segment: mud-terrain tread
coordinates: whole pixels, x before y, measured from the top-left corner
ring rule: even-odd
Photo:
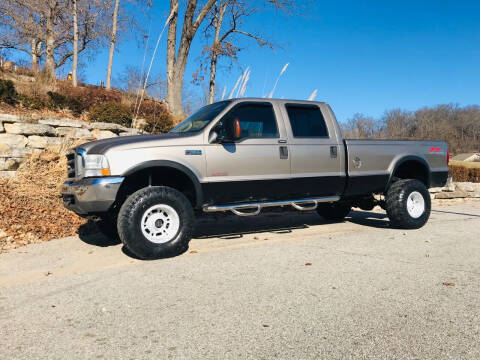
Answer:
[[[122,242],[129,251],[141,259],[155,259],[176,256],[186,251],[194,230],[195,220],[194,212],[191,204],[185,195],[175,189],[164,186],[152,186],[137,191],[128,197],[121,207],[118,217],[117,226],[119,236]],[[167,204],[175,208],[180,218],[181,226],[178,233],[175,238],[164,244],[156,244],[149,241],[144,237],[140,229],[140,219],[144,210],[156,204]]]
[[[331,221],[342,221],[351,211],[351,204],[343,202],[337,202],[333,203],[319,203],[317,209],[317,213],[325,219]]]
[[[414,179],[402,179],[393,183],[388,190],[385,197],[385,209],[390,220],[391,226],[395,228],[406,229],[417,229],[422,227],[427,222],[430,215],[431,205],[430,195],[426,187],[421,181]],[[417,191],[423,195],[425,202],[425,211],[423,215],[416,219],[412,218],[408,213],[406,206],[406,199],[411,192]]]

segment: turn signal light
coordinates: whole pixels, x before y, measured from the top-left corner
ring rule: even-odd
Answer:
[[[102,176],[110,176],[111,174],[110,169],[106,168],[103,168],[101,171]]]

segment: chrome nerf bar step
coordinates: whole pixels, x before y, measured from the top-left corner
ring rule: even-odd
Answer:
[[[340,196],[332,196],[328,197],[312,198],[294,200],[263,202],[259,202],[236,204],[213,206],[204,207],[203,211],[208,213],[213,212],[221,212],[230,211],[236,215],[241,216],[251,216],[258,215],[262,208],[281,206],[291,206],[298,210],[304,211],[317,209],[318,203],[331,202],[335,202],[339,200]],[[243,212],[239,210],[247,210],[250,209],[254,209],[254,211],[247,212]],[[302,206],[302,204],[308,205],[310,206]]]

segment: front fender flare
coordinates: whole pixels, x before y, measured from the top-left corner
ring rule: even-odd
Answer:
[[[185,174],[192,182],[194,186],[196,198],[196,208],[201,208],[203,204],[203,193],[201,184],[194,172],[184,165],[177,162],[166,160],[150,160],[137,165],[127,170],[123,176],[126,177],[144,169],[159,167],[168,168],[172,168],[181,172]]]

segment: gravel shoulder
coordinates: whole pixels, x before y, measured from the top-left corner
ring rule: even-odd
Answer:
[[[467,201],[448,206],[437,202],[428,225],[418,231],[391,230],[383,212],[354,212],[346,223],[326,223],[314,213],[269,213],[257,218],[201,219],[188,252],[178,257],[146,262],[126,256],[120,244],[98,235],[82,238],[71,237],[17,249],[0,256],[0,359],[62,359],[66,356],[77,359],[222,358],[311,358],[480,359],[480,239],[478,232],[480,221],[480,203]]]

